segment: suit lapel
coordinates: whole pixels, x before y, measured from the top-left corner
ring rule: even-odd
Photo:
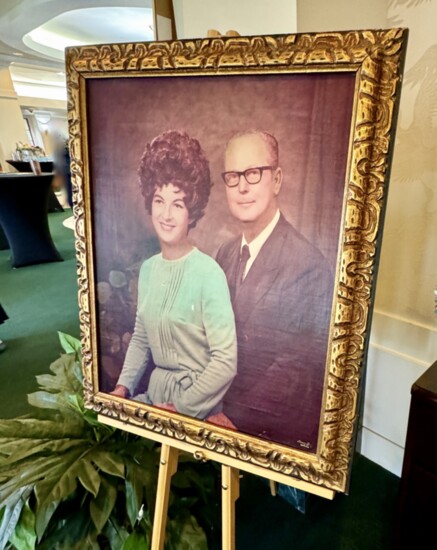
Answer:
[[[241,242],[241,238],[237,238],[232,244],[229,250],[221,259],[220,264],[227,277],[228,284],[230,292],[231,298],[233,305],[235,302],[235,285],[239,263],[240,255]]]
[[[272,233],[264,244],[240,287],[237,295],[235,296],[234,307],[239,323],[244,323],[260,301],[273,286],[278,273],[285,232],[285,220],[282,216]],[[238,267],[239,250],[238,249],[237,262]]]

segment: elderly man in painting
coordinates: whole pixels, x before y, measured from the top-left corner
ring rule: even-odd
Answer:
[[[221,246],[216,259],[226,273],[236,320],[238,349],[238,373],[225,397],[224,412],[242,432],[311,452],[316,452],[321,411],[333,284],[331,271],[323,255],[286,220],[279,207],[279,195],[285,180],[280,165],[278,143],[274,136],[266,132],[253,130],[232,136],[226,147],[223,176],[230,213],[240,222],[241,234]]]
[[[147,144],[139,167],[140,185],[146,209],[151,215],[153,226],[160,242],[161,252],[145,261],[140,270],[136,321],[134,331],[117,385],[112,394],[133,399],[197,418],[233,427],[222,415],[222,400],[236,373],[236,343],[235,324],[225,275],[216,262],[193,246],[188,235],[189,231],[203,215],[209,198],[211,185],[209,164],[199,143],[184,132],[172,130],[163,133]],[[146,393],[136,394],[136,388],[153,359],[154,366]]]

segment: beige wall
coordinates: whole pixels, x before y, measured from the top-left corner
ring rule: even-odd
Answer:
[[[437,318],[434,311],[434,289],[437,283],[437,256],[436,252],[437,222],[437,35],[435,31],[437,16],[437,2],[424,0],[391,0],[388,9],[388,25],[408,27],[410,32],[393,165],[380,266],[369,360],[364,423],[367,428],[363,441],[366,455],[384,464],[399,474],[402,462],[410,399],[410,386],[425,369],[437,359]],[[378,444],[376,434],[383,436]]]
[[[424,325],[435,331],[437,327],[437,318],[434,312],[434,289],[437,284],[437,37],[436,29],[437,13],[437,2],[408,2],[399,0],[392,3],[388,12],[389,24],[410,27],[410,37],[394,158],[387,220],[385,230],[377,297],[377,307],[413,322]]]
[[[374,0],[363,2],[359,0],[297,0],[298,32],[403,26],[410,29],[409,41],[390,185],[369,351],[361,450],[367,456],[393,472],[400,474],[409,412],[411,385],[437,357],[437,320],[434,310],[434,289],[437,283],[437,258],[436,247],[437,225],[437,35],[435,31],[437,16],[437,3],[426,0]]]
[[[327,31],[384,28],[386,27],[388,0],[297,0],[297,32]]]
[[[9,165],[6,164],[6,159],[10,159],[12,152],[15,148],[18,141],[26,142],[27,138],[23,119],[19,104],[13,87],[8,68],[0,68],[0,163],[2,164],[3,170],[7,170]]]
[[[395,26],[409,27],[410,35],[406,65],[406,75],[403,88],[386,219],[376,302],[376,309],[437,329],[437,319],[433,310],[433,293],[437,280],[437,255],[435,251],[437,228],[437,57],[437,36],[434,23],[437,19],[437,3],[424,0],[374,0],[363,2],[359,0],[339,0],[328,2],[324,0],[297,0],[298,32],[359,28],[377,28]]]
[[[206,37],[208,29],[215,29],[224,34],[228,30],[236,30],[242,35],[272,34],[279,33],[291,33],[296,32],[296,0],[237,0],[173,0],[174,11],[178,38],[185,38]]]

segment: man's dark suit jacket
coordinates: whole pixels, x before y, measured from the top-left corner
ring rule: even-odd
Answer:
[[[241,235],[222,245],[216,259],[226,274],[230,290],[236,320],[238,349],[237,375],[224,400],[224,412],[242,432],[316,453],[322,399],[333,288],[332,271],[323,255],[287,222],[283,215],[262,248],[237,292],[236,281],[241,243]]]

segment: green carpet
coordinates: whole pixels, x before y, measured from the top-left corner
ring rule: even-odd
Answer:
[[[236,531],[236,549],[251,550],[287,550],[291,549],[308,550],[384,550],[392,548],[393,529],[395,521],[396,504],[399,486],[399,478],[357,453],[353,464],[350,490],[349,495],[336,495],[332,501],[310,495],[308,499],[306,513],[302,514],[281,498],[271,496],[269,487],[253,476],[245,475],[241,484],[241,495],[236,507],[237,520]]]
[[[0,300],[10,319],[0,326],[0,338],[6,342],[7,348],[0,356],[0,418],[9,418],[27,413],[30,409],[25,396],[37,388],[35,375],[46,373],[50,363],[54,361],[61,351],[58,341],[57,330],[79,337],[79,330],[76,273],[76,261],[74,249],[74,232],[62,226],[62,221],[71,215],[71,209],[61,213],[49,213],[49,223],[54,242],[64,261],[11,269],[10,250],[0,251]]]
[[[241,495],[236,506],[236,538],[238,550],[286,550],[290,549],[383,550],[391,548],[391,540],[399,481],[397,477],[357,454],[352,471],[350,496],[338,495],[331,501],[309,496],[306,514],[301,514],[280,497],[272,497],[266,482],[245,473],[241,482]],[[46,373],[49,365],[61,352],[57,335],[57,330],[79,336],[76,271],[73,232],[63,227],[62,222],[71,212],[49,214],[50,227],[56,246],[64,258],[65,262],[44,264],[11,270],[8,251],[0,251],[0,301],[11,318],[0,327],[0,338],[6,341],[8,349],[0,355],[0,417],[5,418],[27,413],[30,409],[26,400],[26,394],[36,389],[35,375]],[[211,550],[221,549],[220,532],[209,532]],[[219,515],[219,494],[217,500],[211,503],[211,512]]]

